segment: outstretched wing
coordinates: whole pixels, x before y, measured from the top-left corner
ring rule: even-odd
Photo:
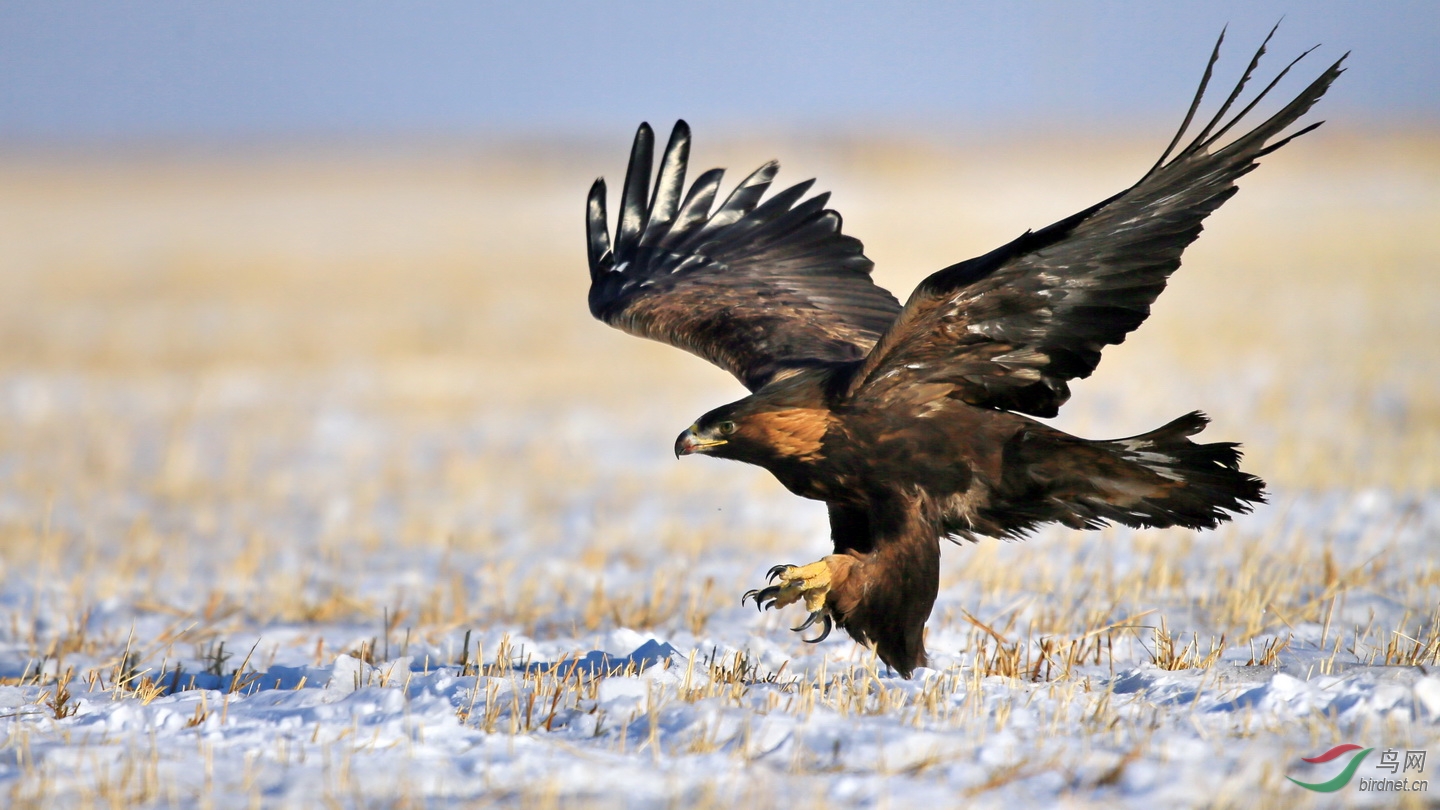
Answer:
[[[901,309],[897,300],[869,278],[872,266],[857,238],[842,235],[840,214],[825,208],[828,193],[802,200],[814,180],[795,185],[759,203],[779,166],[771,161],[745,179],[715,211],[711,211],[723,172],[717,169],[702,174],[681,201],[691,139],[687,124],[677,122],[664,154],[654,189],[649,188],[654,134],[646,123],[637,132],[625,181],[613,251],[608,231],[605,183],[597,179],[589,194],[587,224],[591,285],[588,304],[595,317],[622,330],[689,350],[731,372],[753,392],[786,370],[827,363],[857,361],[865,357]]]
[[[1068,380],[1090,376],[1105,346],[1119,343],[1144,321],[1186,248],[1201,232],[1203,220],[1236,192],[1235,180],[1255,168],[1257,159],[1318,126],[1318,122],[1275,140],[1323,95],[1340,73],[1343,56],[1279,112],[1222,147],[1215,146],[1305,54],[1290,63],[1258,96],[1226,122],[1225,118],[1254,71],[1269,41],[1268,36],[1215,116],[1185,148],[1170,156],[1193,121],[1225,36],[1222,31],[1181,128],[1154,167],[1130,189],[1044,229],[1028,233],[990,253],[940,270],[918,285],[898,319],[855,374],[847,393],[859,401],[921,403],[944,397],[1048,418],[1069,398]]]

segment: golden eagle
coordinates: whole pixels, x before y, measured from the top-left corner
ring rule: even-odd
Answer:
[[[927,662],[922,632],[938,591],[940,538],[1017,537],[1048,521],[1083,530],[1106,526],[1210,528],[1264,500],[1264,482],[1239,470],[1237,444],[1191,442],[1209,420],[1196,411],[1143,435],[1107,441],[1082,440],[1027,417],[1052,417],[1069,397],[1068,380],[1090,376],[1105,346],[1122,342],[1144,320],[1205,218],[1236,192],[1235,180],[1256,167],[1256,160],[1320,125],[1319,121],[1281,138],[1340,75],[1344,55],[1278,112],[1244,134],[1220,143],[1308,50],[1227,121],[1266,48],[1268,36],[1212,119],[1180,150],[1218,59],[1223,32],[1179,131],[1154,166],[1133,186],[1083,211],[925,278],[903,305],[871,280],[872,263],[821,194],[807,198],[811,180],[762,199],[779,165],[762,165],[714,208],[722,170],[704,172],[685,192],[691,130],[677,122],[651,187],[653,131],[642,123],[634,140],[612,244],[603,179],[595,181],[588,198],[589,307],[596,318],[627,332],[683,348],[730,371],[753,393],[701,416],[675,443],[676,455],[702,453],[760,465],[795,494],[827,503],[835,552],[812,564],[771,568],[771,586],[744,594],[766,609],[803,601],[811,616],[797,631],[822,622],[822,638],[838,625],[905,677]]]

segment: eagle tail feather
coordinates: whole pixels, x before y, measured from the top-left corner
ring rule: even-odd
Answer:
[[[1106,465],[1108,475],[1094,478],[1095,491],[1079,499],[1099,517],[1133,527],[1165,527],[1212,528],[1236,515],[1250,512],[1253,504],[1265,502],[1264,481],[1239,469],[1239,444],[1228,442],[1197,444],[1188,438],[1202,431],[1210,420],[1198,410],[1181,417],[1153,431],[1131,438],[1089,443],[1105,450],[1118,464]]]

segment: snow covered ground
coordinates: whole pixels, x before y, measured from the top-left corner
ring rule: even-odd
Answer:
[[[608,331],[585,315],[577,203],[596,166],[449,155],[419,159],[302,158],[238,165],[0,164],[0,536],[0,797],[13,807],[767,806],[1429,806],[1440,802],[1440,611],[1440,284],[1437,280],[1440,152],[1427,142],[1341,140],[1256,173],[1199,242],[1151,321],[1080,387],[1060,426],[1093,437],[1141,432],[1196,406],[1211,412],[1215,439],[1246,441],[1247,467],[1273,481],[1271,504],[1219,531],[1045,531],[1027,541],[946,548],[941,594],[928,629],[933,667],[902,681],[841,634],[812,646],[788,630],[800,613],[761,614],[737,601],[775,563],[815,560],[826,546],[823,508],[791,497],[758,471],[709,459],[671,459],[672,437],[703,410],[739,395],[738,386],[697,360]],[[819,172],[881,266],[878,280],[902,292],[923,271],[1093,201],[1146,161],[1118,152],[1057,183],[1046,152],[1011,154],[1008,170],[940,151],[940,170],[816,157],[791,180]],[[964,227],[912,217],[954,187],[1009,188],[996,205],[955,208]],[[1288,781],[1326,782],[1354,756],[1303,763],[1343,742],[1373,749],[1339,791],[1314,793]],[[1426,791],[1361,790],[1374,778],[1427,780]]]

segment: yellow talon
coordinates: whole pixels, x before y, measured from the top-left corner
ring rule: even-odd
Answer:
[[[812,639],[802,639],[808,643],[817,643],[827,638],[834,627],[843,626],[843,619],[828,602],[832,587],[843,588],[850,567],[855,564],[855,559],[845,555],[829,555],[818,561],[804,566],[778,565],[769,570],[768,579],[776,584],[746,592],[742,597],[742,604],[753,598],[758,609],[780,608],[803,600],[810,615],[806,621],[791,630],[804,631],[819,621],[823,623],[820,635]]]
[[[804,566],[776,566],[771,572],[772,581],[778,580],[778,584],[762,589],[746,592],[744,599],[754,598],[761,609],[785,607],[803,599],[807,609],[812,613],[823,611],[836,569],[846,559],[838,555],[829,555],[821,560]]]
[[[826,558],[808,565],[793,567],[782,572],[779,577],[783,585],[776,606],[782,607],[803,598],[807,610],[813,613],[823,609],[831,580],[831,567]]]

